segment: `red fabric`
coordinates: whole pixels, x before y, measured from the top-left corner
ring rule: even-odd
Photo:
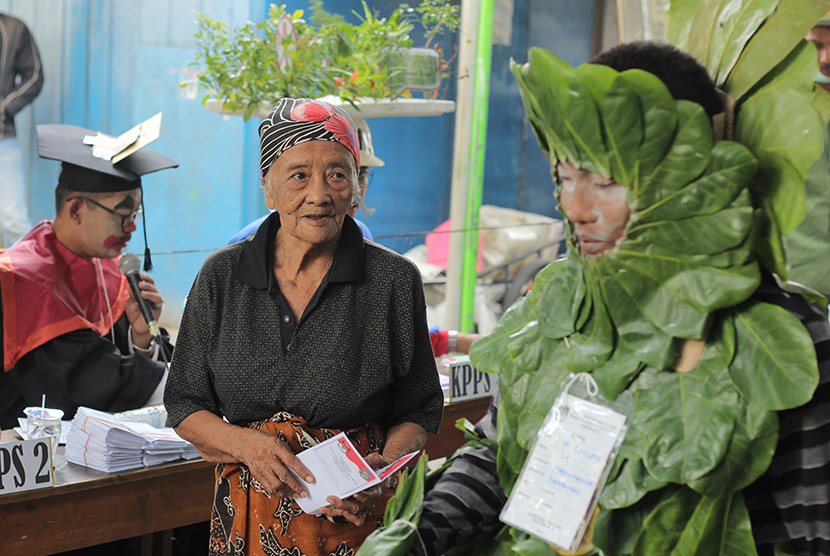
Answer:
[[[442,329],[437,332],[430,332],[430,338],[432,345],[434,356],[438,357],[449,353],[448,336],[448,329]]]
[[[3,314],[4,371],[8,372],[28,352],[63,334],[77,330],[90,329],[101,335],[105,335],[124,312],[130,288],[125,278],[119,271],[117,259],[100,259],[108,296],[112,309],[111,321],[106,301],[103,297],[99,273],[94,263],[76,256],[58,241],[49,220],[40,223],[9,250],[0,250],[0,286]]]

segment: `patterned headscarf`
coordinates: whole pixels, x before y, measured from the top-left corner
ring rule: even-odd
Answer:
[[[360,166],[357,135],[351,118],[341,109],[322,101],[303,98],[283,98],[268,114],[259,127],[261,159],[260,170],[263,177],[267,174],[269,168],[282,153],[299,143],[314,140],[337,141],[349,150],[356,161],[356,168]]]

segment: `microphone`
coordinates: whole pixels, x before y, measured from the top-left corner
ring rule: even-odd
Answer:
[[[121,257],[119,264],[119,269],[126,278],[128,282],[134,297],[137,301],[141,312],[148,326],[151,335],[156,341],[160,341],[160,329],[148,301],[141,296],[141,291],[139,287],[140,278],[139,273],[141,267],[141,263],[137,255],[129,253]]]

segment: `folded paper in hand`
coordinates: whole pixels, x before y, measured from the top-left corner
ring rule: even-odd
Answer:
[[[343,499],[380,483],[398,470],[419,453],[413,452],[402,457],[382,469],[374,470],[367,463],[343,432],[298,454],[298,457],[315,478],[315,483],[308,483],[291,471],[309,491],[309,497],[294,499],[303,511],[310,514],[320,514],[320,508],[330,505],[326,497],[333,496]]]

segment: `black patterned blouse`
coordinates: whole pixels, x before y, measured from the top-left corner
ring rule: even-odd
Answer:
[[[268,418],[281,410],[305,418],[311,427],[348,428],[376,420],[384,429],[407,421],[436,433],[441,420],[443,401],[426,322],[426,307],[420,273],[412,262],[381,246],[365,241],[358,226],[347,215],[333,264],[297,324],[277,286],[272,270],[273,243],[280,221],[275,212],[250,239],[221,249],[208,256],[190,290],[164,396],[169,426],[175,426],[195,411],[208,410],[238,425]]]

